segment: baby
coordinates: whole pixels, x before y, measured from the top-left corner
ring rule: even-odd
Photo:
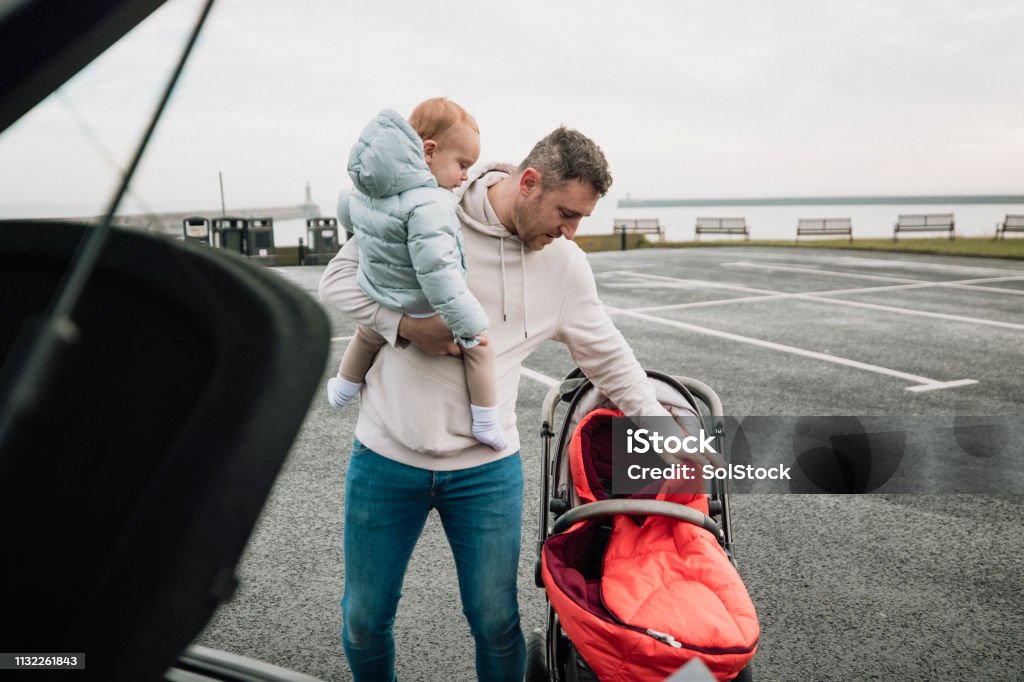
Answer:
[[[479,343],[489,321],[479,301],[468,291],[461,233],[455,211],[456,201],[450,191],[467,179],[467,171],[479,158],[480,138],[477,123],[461,106],[444,98],[433,98],[418,104],[407,122],[394,110],[383,110],[365,129],[350,153],[348,170],[356,189],[339,199],[339,219],[359,240],[358,284],[366,294],[382,305],[412,317],[429,317],[438,313],[453,333],[463,355],[472,416],[472,433],[476,439],[500,452],[509,445],[498,415],[493,349]],[[385,339],[369,328],[359,326],[343,357],[338,375],[329,380],[327,390],[331,407],[342,408],[358,394],[367,373]]]

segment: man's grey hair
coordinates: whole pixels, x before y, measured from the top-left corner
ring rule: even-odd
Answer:
[[[541,172],[541,187],[546,190],[560,188],[566,181],[579,180],[590,183],[600,196],[605,196],[612,183],[612,178],[605,155],[600,148],[590,139],[576,130],[561,126],[537,143],[517,169],[520,173],[531,167]]]

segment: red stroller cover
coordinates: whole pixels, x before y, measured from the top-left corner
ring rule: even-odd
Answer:
[[[664,517],[617,516],[606,548],[602,553],[601,520],[587,520],[546,541],[542,554],[542,576],[551,601],[569,638],[601,680],[662,680],[692,659],[699,656],[720,681],[732,679],[746,666],[756,651],[759,634],[756,612],[740,577],[713,536],[701,527]],[[570,469],[577,494],[583,503],[608,498],[601,481],[611,479],[611,420],[623,413],[600,408],[583,417],[569,445]],[[707,515],[707,496],[701,493],[678,494],[661,487],[656,498],[687,505]]]

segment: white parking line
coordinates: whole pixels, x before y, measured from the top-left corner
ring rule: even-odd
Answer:
[[[771,293],[766,297],[783,298],[805,295],[822,296],[834,296],[846,294],[857,294],[940,287],[959,288],[975,291],[996,293],[1006,295],[1024,295],[1024,290],[979,286],[978,284],[987,283],[1024,280],[1024,275],[1016,275],[963,280],[943,281],[900,280],[910,283],[884,286],[825,290],[797,293]],[[679,283],[677,288],[714,288],[750,292],[763,292],[768,290],[745,287],[701,280],[673,278],[627,271],[607,271],[597,274],[601,276],[628,276],[639,278],[666,280]],[[629,284],[605,284],[611,287],[625,287]],[[807,269],[810,272],[822,275],[823,271]],[[721,302],[739,301],[743,299],[726,299]],[[651,306],[650,310],[663,308],[665,306]],[[838,276],[843,276],[836,273],[827,273]],[[699,305],[708,305],[703,302]]]
[[[968,280],[961,280],[941,282],[926,281],[909,284],[873,287],[867,287],[836,290],[824,290],[816,292],[807,292],[822,296],[904,290],[942,287],[951,288],[960,288],[980,292],[989,292],[1010,295],[1024,295],[1024,290],[1019,290],[991,287],[977,286],[976,283],[1020,280],[1024,278],[1019,276],[1011,277],[998,277]]]
[[[1024,330],[1024,324],[1008,322],[943,313],[876,304],[822,296],[801,295],[794,298],[805,300],[826,300],[840,305],[900,314],[946,320],[968,324],[1018,330]]]
[[[742,297],[727,299],[719,299],[678,304],[671,304],[656,306],[650,306],[630,309],[636,312],[650,312],[714,306],[725,304],[746,303],[780,299],[793,298],[794,294],[780,294]]]
[[[744,261],[722,263],[720,267],[732,267],[799,272],[830,276],[879,281],[900,282],[907,283],[923,281],[914,279],[877,275],[869,275],[858,273],[847,273],[823,270],[815,268],[810,268],[764,263],[755,263]]]
[[[907,391],[917,393],[929,391],[979,383],[975,380],[963,379],[965,380],[959,380],[947,382],[939,382],[931,384],[915,386],[906,388]]]
[[[712,288],[751,293],[762,293],[767,290],[703,280],[685,278],[678,278],[625,271],[615,271],[608,273],[602,273],[602,275],[611,275],[626,276],[640,279],[661,281],[667,288],[690,289]],[[629,282],[623,285],[605,284],[605,286],[628,286]]]
[[[955,271],[961,272],[984,273],[1022,274],[1022,270],[984,266],[957,265],[950,262],[934,263],[893,259],[870,258],[863,256],[841,256],[822,259],[818,262],[830,262],[846,265],[852,265],[860,267],[870,267],[891,268],[895,266],[912,270],[931,270],[941,272],[946,275]]]
[[[839,305],[921,317],[940,319],[970,324],[1017,330],[1024,330],[1023,324],[943,313],[834,298],[838,294],[857,293],[934,285],[927,283],[886,287],[870,287],[862,289],[850,289],[838,291],[824,291],[805,293],[790,293],[709,282],[699,282],[706,287],[764,294],[757,296],[658,306],[651,306],[633,309],[636,312],[646,312],[682,309],[696,307],[787,298],[820,302],[826,301]],[[643,280],[657,281],[670,288],[684,281],[691,281],[656,275],[616,271],[620,275],[628,275]]]
[[[902,379],[912,382],[914,386],[906,387],[907,391],[918,392],[962,386],[979,383],[975,380],[967,379],[948,381],[941,381],[871,364],[768,341],[699,326],[627,310],[618,309],[605,306],[609,313],[615,315],[622,315],[650,322],[778,351]]]
[[[934,281],[863,274],[784,265],[755,263],[740,261],[729,263],[723,263],[722,267],[736,267],[797,272],[827,276],[884,281],[904,282],[915,288],[934,287],[947,287],[986,291],[1012,295],[1024,295],[1024,291],[991,287],[981,287],[976,284],[1024,280],[1024,275],[1021,274],[947,281]]]
[[[520,370],[521,375],[545,385],[545,386],[552,387],[557,386],[560,382],[548,376],[521,365]]]

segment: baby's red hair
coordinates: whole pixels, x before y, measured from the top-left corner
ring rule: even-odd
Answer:
[[[424,141],[431,140],[438,142],[447,134],[452,127],[458,124],[466,125],[479,134],[479,129],[475,119],[470,115],[459,105],[443,97],[438,97],[426,100],[417,105],[410,116],[408,122]]]

